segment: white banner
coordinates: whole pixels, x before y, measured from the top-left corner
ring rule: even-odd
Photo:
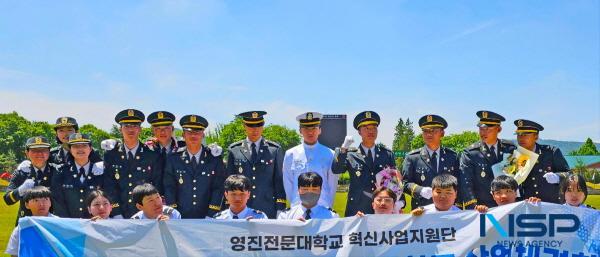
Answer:
[[[535,205],[521,202],[493,209],[487,214],[480,214],[474,211],[445,212],[414,217],[407,215],[370,215],[361,218],[353,217],[325,220],[296,221],[266,220],[172,220],[164,222],[153,220],[103,220],[94,222],[80,219],[40,218],[21,218],[20,256],[362,256],[507,256],[535,257],[539,256],[598,257],[600,250],[600,212],[592,209],[576,208],[546,203]]]

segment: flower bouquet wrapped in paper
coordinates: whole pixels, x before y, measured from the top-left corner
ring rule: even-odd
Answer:
[[[387,167],[376,174],[376,188],[384,187],[388,188],[396,194],[398,198],[395,204],[396,213],[399,213],[404,206],[404,202],[400,199],[403,193],[403,188],[402,177],[401,173],[397,170],[391,167]]]
[[[519,185],[523,183],[529,174],[533,167],[537,161],[539,155],[520,146],[517,146],[517,149],[514,150],[512,154],[504,154],[502,161],[492,166],[492,169],[495,177],[502,175],[507,175],[512,177],[516,180]]]

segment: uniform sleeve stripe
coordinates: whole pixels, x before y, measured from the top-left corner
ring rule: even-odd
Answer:
[[[414,196],[414,192],[416,188],[418,185],[416,184],[415,183],[411,189],[411,196]]]
[[[9,194],[10,199],[14,202],[18,201],[17,200],[14,196],[14,191],[11,191]]]

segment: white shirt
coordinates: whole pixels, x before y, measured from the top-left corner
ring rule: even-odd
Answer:
[[[199,164],[202,151],[202,146],[199,151],[195,154],[191,154],[188,150],[187,152],[191,161],[192,157],[193,155],[196,159],[196,161],[197,163],[195,164]]]
[[[18,226],[13,229],[13,230],[10,236],[5,252],[6,254],[18,256],[19,248],[19,234],[20,236],[19,230],[19,226]],[[47,217],[58,217],[54,215],[50,213],[49,213]]]
[[[311,219],[322,219],[339,218],[339,215],[332,210],[328,208],[321,205],[317,205],[312,208],[310,213]],[[298,204],[283,212],[278,215],[277,219],[297,219],[301,217],[305,218],[305,214],[307,210],[302,204]]]
[[[84,171],[84,176],[81,177],[80,180],[83,183],[88,175],[89,173],[90,162],[89,162],[84,165],[83,166],[85,172]],[[76,168],[76,172],[79,172],[79,170],[82,166],[80,166],[76,163],[75,162]]]
[[[259,151],[259,149],[261,142],[263,139],[263,137],[261,137],[255,142],[251,142],[249,138],[246,138],[245,141],[246,141],[248,145],[248,149],[251,153],[252,150],[252,148],[251,144],[254,143],[255,143],[256,150]]]
[[[435,152],[437,156],[436,159],[437,159],[436,166],[439,170],[440,151],[441,146],[440,148],[439,146],[437,150],[435,150],[435,151],[426,146],[425,145],[426,150],[428,153],[430,158],[432,158],[433,153]]]
[[[129,152],[131,152],[133,156],[136,156],[137,149],[139,148],[139,141],[134,148],[130,149],[125,145],[124,146],[126,153],[128,159],[129,157]]]
[[[423,207],[425,209],[425,213],[433,213],[442,212],[437,209],[433,203],[428,205],[427,205]],[[461,209],[453,205],[448,211],[460,211]]]
[[[374,145],[370,148],[366,148],[361,142],[361,145],[360,145],[364,152],[365,156],[365,159],[368,155],[368,150],[371,150],[371,154],[372,154],[373,161],[375,161],[375,146],[377,145]]]
[[[584,204],[583,203],[578,206],[573,206],[567,203],[565,203],[562,205],[571,207],[576,208],[590,208]]]
[[[261,212],[262,211],[255,210],[246,206],[246,208],[239,213],[235,214],[229,209],[222,211],[215,216],[215,219],[233,219],[234,215],[237,215],[238,219],[246,219],[247,217],[251,217],[254,219],[268,219],[268,218],[265,213]]]
[[[168,209],[172,209],[172,211],[169,216],[170,219],[181,219],[181,214],[175,209],[171,207],[167,206],[163,206],[163,210],[162,214],[164,214],[168,213]],[[133,219],[149,219],[144,215],[143,211],[139,211],[139,212],[135,214],[130,218]]]
[[[167,145],[165,146],[164,146],[159,143],[158,144],[161,151],[162,151],[164,148],[166,153],[169,153],[171,149],[173,144],[175,143],[176,146],[177,142],[176,139],[172,138],[171,139]]]
[[[486,142],[486,145],[491,152],[492,148],[493,146],[494,148],[494,155],[495,153],[498,157],[498,140],[493,144],[487,144]]]
[[[333,202],[335,197],[339,175],[333,174],[331,168],[333,160],[334,152],[325,146],[317,142],[313,145],[308,145],[303,143],[286,151],[282,168],[284,188],[286,193],[286,197],[291,206],[301,203],[298,192],[298,177],[302,174],[311,171],[320,175],[323,179],[323,183],[321,193],[318,204],[328,207],[333,206]]]

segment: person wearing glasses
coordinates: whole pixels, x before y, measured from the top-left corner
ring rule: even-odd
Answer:
[[[372,207],[374,211],[374,214],[399,214],[395,210],[395,204],[397,200],[397,194],[392,190],[386,187],[381,187],[377,189],[373,192],[374,198],[372,203]],[[362,217],[367,215],[360,211],[359,210],[355,216]]]

